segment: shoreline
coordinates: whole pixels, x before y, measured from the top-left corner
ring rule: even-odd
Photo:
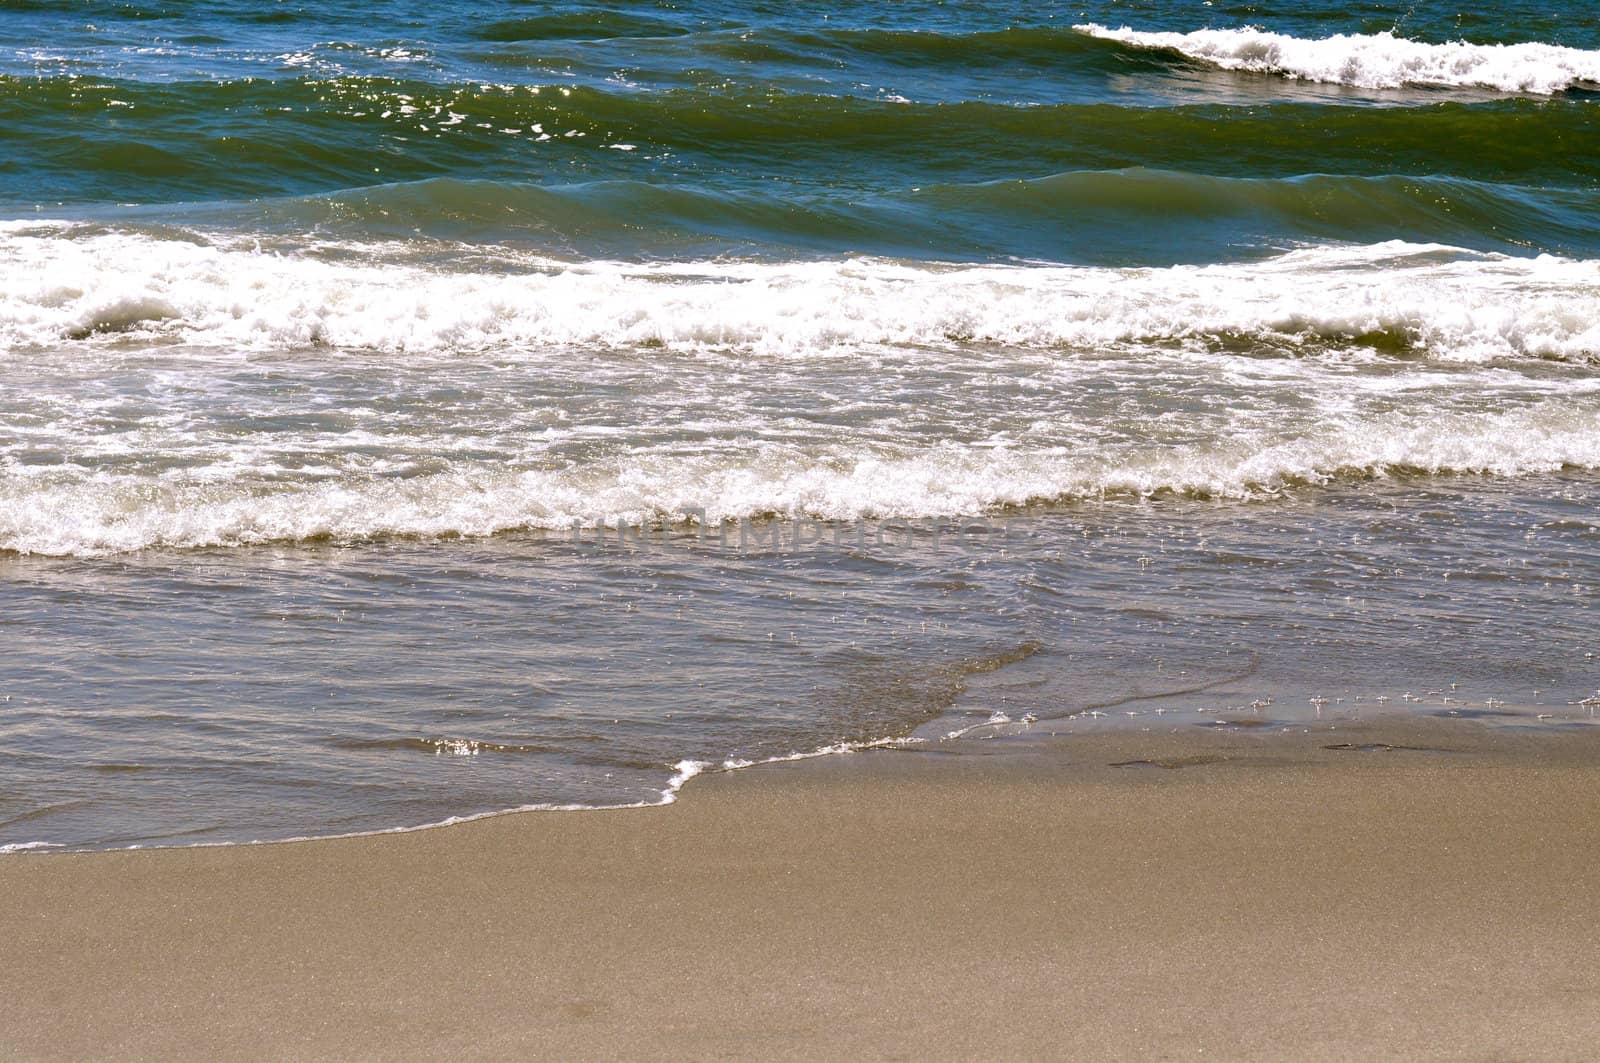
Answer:
[[[1112,1056],[1581,1058],[1600,1035],[1600,933],[1590,916],[1589,893],[1600,865],[1600,733],[1514,734],[1437,720],[1291,734],[1194,728],[1185,733],[1076,735],[1015,749],[873,751],[708,774],[679,802],[572,817],[509,812],[443,828],[290,843],[76,853],[0,860],[0,931],[12,960],[0,974],[8,1049],[22,1057],[468,1054],[952,1057],[1076,1053]]]
[[[999,755],[1038,756],[1041,748],[1061,747],[1068,743],[1119,747],[1131,741],[1181,751],[1173,764],[1136,759],[1109,767],[1187,767],[1181,752],[1207,732],[1245,736],[1266,747],[1296,743],[1309,746],[1301,735],[1337,737],[1340,726],[1355,735],[1373,730],[1391,737],[1440,727],[1457,736],[1474,735],[1464,750],[1393,746],[1400,751],[1439,753],[1483,753],[1547,742],[1561,743],[1568,736],[1585,734],[1592,727],[1600,758],[1600,727],[1566,719],[1546,729],[1536,729],[1548,717],[1530,717],[1516,724],[1487,724],[1473,717],[1413,716],[1401,713],[1381,713],[1366,719],[1351,717],[1308,720],[1264,720],[1239,712],[1199,723],[1173,724],[1162,729],[1114,727],[1096,731],[1073,731],[1074,716],[1030,722],[1007,719],[976,721],[936,739],[909,735],[833,743],[811,751],[776,755],[757,760],[730,757],[720,762],[688,758],[662,768],[671,772],[658,800],[596,805],[536,803],[449,816],[437,821],[347,832],[227,841],[206,841],[175,845],[137,843],[103,848],[82,848],[42,841],[0,844],[0,861],[9,856],[75,856],[131,852],[158,852],[330,842],[408,834],[456,827],[498,817],[531,814],[613,812],[659,808],[676,803],[693,779],[814,760],[876,752],[904,752],[943,756],[971,755],[984,742],[999,741]]]

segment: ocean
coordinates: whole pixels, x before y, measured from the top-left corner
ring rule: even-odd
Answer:
[[[1527,733],[1590,726],[1600,699],[1593,621],[1600,552],[1600,11],[1553,0],[1509,0],[1480,15],[1438,2],[727,3],[8,1],[0,4],[0,852],[189,845],[403,829],[511,809],[659,804],[697,772],[882,746],[979,755],[1085,729],[1326,728],[1375,714],[1424,713]]]

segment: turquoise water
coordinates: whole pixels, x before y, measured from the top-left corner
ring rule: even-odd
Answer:
[[[1543,728],[1586,724],[1599,683],[1589,645],[1600,441],[1600,15],[1563,3],[1513,3],[1476,15],[1441,4],[440,4],[26,3],[0,5],[0,699],[0,847],[87,847],[248,840],[401,827],[528,805],[655,802],[698,769],[882,741],[943,748],[1043,727],[1208,725],[1232,712],[1287,727],[1358,711],[1438,711]]]

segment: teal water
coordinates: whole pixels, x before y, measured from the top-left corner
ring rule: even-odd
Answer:
[[[11,5],[0,38],[0,201],[16,216],[114,217],[113,204],[184,204],[144,214],[183,220],[202,202],[211,224],[251,229],[263,208],[292,228],[317,225],[363,190],[355,234],[392,198],[415,230],[482,240],[516,239],[535,249],[646,256],[690,253],[876,253],[967,260],[1017,256],[1063,262],[1212,261],[1304,239],[1372,239],[1375,230],[1474,247],[1593,251],[1593,231],[1565,235],[1563,219],[1593,219],[1598,139],[1592,117],[1600,20],[1563,4],[1517,5],[1495,17],[1429,14],[1440,5],[1352,5],[1333,18],[1315,4],[1218,8],[1200,22],[1165,5],[910,5],[876,13],[813,5],[545,6],[441,5],[420,18],[405,5],[107,5]],[[1157,47],[1103,38],[1073,27],[1130,25],[1146,35],[1225,28],[1254,37]],[[1153,242],[1130,230],[1173,205],[1199,216]],[[1397,185],[1370,224],[1352,206],[1373,179]],[[1304,54],[1271,54],[1267,33],[1311,41]],[[583,246],[584,232],[600,225],[629,232],[598,249]],[[1231,70],[1200,57],[1209,46],[1263,70]],[[1220,192],[1199,177],[1246,181]],[[1369,35],[1316,49],[1316,38]],[[493,182],[458,194],[456,181]],[[1535,52],[1501,55],[1506,42]]]
[[[0,813],[0,847],[89,847],[247,840],[405,827],[513,807],[656,802],[698,769],[879,742],[948,748],[1049,727],[1208,725],[1230,711],[1282,726],[1316,725],[1325,713],[1427,710],[1540,728],[1587,725],[1599,684],[1589,643],[1600,439],[1600,15],[1571,4],[1519,0],[1479,14],[1438,3],[1024,4],[152,3],[0,3]]]

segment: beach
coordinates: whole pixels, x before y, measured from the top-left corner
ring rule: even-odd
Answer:
[[[1324,729],[1204,729],[978,745],[966,755],[879,750],[696,778],[673,804],[651,809],[512,814],[412,833],[265,845],[33,856],[0,861],[5,1053],[16,1058],[500,1057],[633,1058],[1309,1058],[1583,1059],[1600,1036],[1600,936],[1592,916],[1592,886],[1600,867],[1600,766],[1592,733],[1495,733],[1461,721],[1383,721]]]
[[[1600,643],[1600,11],[1560,1],[1189,4],[924,0],[879,5],[348,0],[27,0],[0,18],[0,1059],[1591,1059],[1600,1040]]]

